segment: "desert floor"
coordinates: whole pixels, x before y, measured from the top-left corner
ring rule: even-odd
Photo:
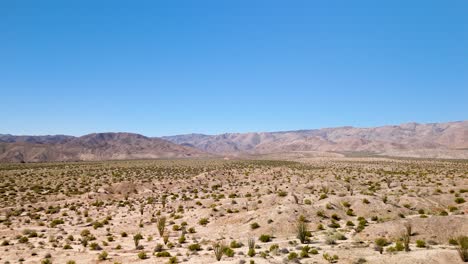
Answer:
[[[26,164],[0,164],[1,213],[0,218],[0,263],[266,263],[463,263],[457,253],[455,239],[468,233],[468,161],[456,161],[351,157],[303,158],[295,161],[266,160],[172,160]],[[402,248],[404,237],[409,238],[409,253]],[[216,250],[224,252],[218,262],[215,255]],[[297,235],[304,235],[302,243]]]

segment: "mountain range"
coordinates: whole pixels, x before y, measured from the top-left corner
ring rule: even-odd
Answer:
[[[126,133],[95,133],[80,137],[64,136],[22,136],[0,135],[0,161],[7,162],[38,162],[61,161],[83,161],[106,160],[139,159],[178,158],[201,157],[209,155],[201,151],[193,148],[180,145],[158,138],[150,138],[138,134]]]
[[[468,121],[423,124],[411,123],[368,128],[344,127],[277,132],[229,133],[218,135],[193,134],[169,136],[159,138],[147,137],[138,134],[126,133],[98,133],[77,137],[62,135],[40,136],[28,136],[0,135],[0,161],[7,162],[37,162],[60,161],[134,159],[177,158],[209,157],[216,156],[240,157],[245,156],[288,153],[336,153],[342,155],[356,154],[411,157],[468,159]]]

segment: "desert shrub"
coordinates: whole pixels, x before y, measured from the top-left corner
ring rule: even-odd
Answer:
[[[135,248],[138,249],[139,245],[139,241],[144,238],[143,237],[140,233],[136,233],[138,234],[134,235],[133,240],[134,240]]]
[[[100,228],[104,226],[103,223],[102,223],[98,221],[94,221],[96,222],[92,222],[94,223],[92,224],[94,229],[96,229]]]
[[[423,240],[416,240],[416,245],[418,248],[422,248],[426,247],[426,242]]]
[[[460,204],[465,203],[466,202],[464,198],[460,197],[455,198],[455,203]]]
[[[468,262],[468,236],[461,236],[453,240],[456,242],[456,248],[460,258],[463,262]]]
[[[340,224],[334,220],[331,220],[331,222],[328,226],[328,227],[333,228],[340,228]]]
[[[213,244],[213,252],[214,250],[216,260],[219,261],[221,260],[223,253],[224,255],[224,250],[225,246],[222,243],[218,242]]]
[[[26,243],[30,240],[25,236],[23,236],[19,238],[18,242],[21,243]]]
[[[223,253],[228,257],[233,257],[235,253],[234,250],[228,247],[224,247]]]
[[[148,257],[146,253],[147,252],[142,251],[138,253],[138,258],[141,259],[147,259]]]
[[[390,244],[388,240],[385,238],[377,238],[374,242],[375,244],[379,246],[384,247]]]
[[[288,193],[286,191],[280,190],[281,191],[277,191],[279,192],[277,193],[279,197],[283,197],[287,196]]]
[[[325,253],[322,255],[325,260],[330,263],[334,263],[340,258],[336,255],[333,255],[333,256],[327,253]]]
[[[402,242],[398,241],[397,241],[395,245],[395,249],[398,251],[402,251],[406,248],[405,247]]]
[[[162,244],[158,243],[158,245],[157,243],[154,249],[154,252],[162,252],[164,247]]]
[[[48,258],[43,259],[41,260],[41,264],[52,264],[52,261]]]
[[[170,253],[166,251],[161,251],[163,252],[158,252],[156,253],[156,257],[171,257],[171,254]]]
[[[188,247],[189,250],[192,251],[199,251],[201,250],[201,246],[197,243],[193,244],[190,244]]]
[[[51,229],[52,228],[56,227],[57,225],[64,224],[64,221],[61,219],[53,219],[50,225]]]
[[[103,249],[99,246],[99,244],[94,242],[90,244],[90,249],[93,250],[99,250]]]
[[[105,251],[101,252],[98,256],[98,260],[106,260],[108,257],[108,253]]]
[[[185,243],[186,239],[185,235],[182,234],[179,238],[178,240],[180,244],[181,244]]]
[[[300,253],[300,257],[303,258],[308,258],[309,256],[310,247],[309,246],[305,246],[303,247],[302,248]]]
[[[72,249],[72,246],[69,244],[65,244],[63,247],[63,249],[67,250]]]
[[[375,241],[375,245],[374,249],[382,254],[384,249],[384,246],[388,244],[385,242],[381,242],[383,241],[385,241],[381,239],[383,238],[380,238]]]
[[[279,249],[279,245],[278,244],[274,244],[270,246],[269,250],[270,252],[274,252],[278,250]]]
[[[260,241],[265,243],[271,241],[271,236],[266,234],[262,234],[259,238],[259,242]]]
[[[164,234],[166,222],[166,217],[162,216],[163,217],[159,217],[157,221],[157,228],[160,235],[162,237]]]
[[[319,198],[319,200],[322,200],[328,198],[327,194],[321,194]]]
[[[288,260],[294,260],[298,258],[298,254],[295,252],[290,252],[288,255]]]
[[[207,218],[202,218],[199,220],[199,224],[203,226],[206,226],[209,222]]]
[[[252,230],[254,230],[260,227],[260,225],[256,222],[255,222],[250,225],[250,226]]]
[[[255,240],[253,238],[249,238],[248,241],[248,245],[249,249],[254,249],[255,247]]]
[[[302,244],[306,243],[308,239],[307,234],[308,234],[307,225],[305,222],[306,221],[299,220],[298,221],[296,224],[296,231],[297,237],[300,241]]]
[[[320,210],[316,212],[316,215],[319,217],[325,218],[326,217],[324,212],[321,210]]]
[[[239,248],[243,246],[242,243],[238,242],[234,240],[232,242],[231,240],[230,247],[231,248]]]

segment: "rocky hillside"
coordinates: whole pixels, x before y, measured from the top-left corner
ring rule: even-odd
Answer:
[[[195,147],[206,152],[227,155],[281,153],[281,152],[302,151],[341,152],[345,153],[354,152],[381,155],[417,157],[450,158],[468,158],[468,121],[426,124],[410,123],[397,125],[367,128],[343,127],[281,132],[245,133],[233,133],[218,135],[211,135],[193,134],[165,137],[165,139],[178,144],[182,144]]]
[[[0,161],[7,162],[38,162],[61,161],[73,161],[82,160],[91,161],[95,160],[136,159],[175,158],[182,158],[208,156],[204,152],[197,149],[186,146],[181,146],[159,138],[151,138],[136,134],[126,133],[100,133],[98,134],[91,134],[80,137],[60,136],[42,136],[38,137],[30,136],[21,136],[17,137],[4,135],[0,137]]]

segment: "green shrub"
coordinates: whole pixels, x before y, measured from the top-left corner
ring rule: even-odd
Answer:
[[[188,246],[188,249],[191,251],[199,251],[201,250],[201,246],[197,243],[193,244],[192,244]]]
[[[156,253],[156,257],[171,257],[171,254],[170,253],[166,251],[161,251],[163,252],[158,252]]]
[[[256,222],[255,222],[250,225],[250,226],[252,230],[254,230],[260,227],[260,225]]]
[[[238,242],[234,240],[232,242],[231,240],[230,247],[231,248],[239,248],[243,246],[242,243]]]
[[[426,247],[426,242],[423,240],[416,240],[416,245],[418,248],[422,248]]]
[[[287,196],[288,193],[285,191],[280,190],[279,192],[278,190],[278,195],[279,197],[283,197]]]
[[[303,221],[299,220],[296,224],[296,235],[298,239],[299,239],[302,244],[306,243],[308,239],[308,235],[307,224]]]
[[[260,241],[265,243],[271,241],[271,236],[266,234],[262,234],[259,238],[259,242]]]
[[[105,251],[104,251],[98,255],[98,259],[101,260],[106,260],[108,257],[108,253]]]
[[[402,242],[398,241],[397,241],[395,245],[395,249],[398,251],[402,251],[406,248],[405,247]]]
[[[459,256],[463,262],[468,262],[468,236],[461,236],[453,240],[456,242],[457,253],[458,251]]]
[[[225,247],[223,251],[224,254],[228,257],[233,257],[235,253],[234,250],[228,247]]]
[[[18,242],[21,243],[26,243],[30,240],[25,236],[23,236],[19,238]]]
[[[207,218],[202,218],[199,220],[199,224],[203,226],[206,226],[209,222]]]
[[[384,247],[390,244],[387,239],[383,238],[378,238],[373,242],[378,246]]]
[[[148,257],[146,253],[147,252],[142,251],[138,253],[138,258],[141,259],[147,259]]]
[[[290,252],[288,255],[288,260],[294,260],[298,258],[298,254],[295,252]]]

